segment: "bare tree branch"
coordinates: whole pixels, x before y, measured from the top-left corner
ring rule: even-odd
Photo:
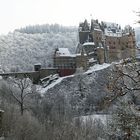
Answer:
[[[20,106],[20,111],[22,116],[23,114],[24,109],[25,111],[25,104],[26,100],[29,95],[33,94],[33,90],[32,92],[31,87],[29,79],[25,78],[23,79],[10,79],[8,83],[9,83],[9,90],[12,96],[17,102]]]

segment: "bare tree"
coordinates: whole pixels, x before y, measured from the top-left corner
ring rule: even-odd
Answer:
[[[122,63],[116,64],[114,65],[112,69],[112,73],[110,74],[108,88],[110,92],[106,101],[106,103],[110,104],[113,103],[118,102],[116,111],[114,112],[115,116],[115,117],[112,122],[116,121],[115,127],[119,125],[119,129],[122,130],[123,134],[122,134],[126,140],[134,139],[134,136],[137,137],[136,131],[140,131],[139,127],[140,125],[138,122],[140,116],[140,112],[139,107],[136,101],[140,96],[140,92],[139,94],[140,88],[140,63],[135,61],[134,59],[126,59],[121,62]]]
[[[25,109],[27,109],[27,106],[28,102],[27,98],[34,93],[32,89],[32,85],[33,87],[31,80],[27,78],[9,78],[8,80],[8,84],[9,92],[11,95],[16,101],[18,103],[20,107],[20,112],[22,116],[23,114]]]
[[[138,62],[136,62],[132,63],[134,62],[129,63],[130,60],[123,60],[123,62],[118,64],[115,64],[113,67],[111,75],[110,73],[108,88],[111,93],[113,93],[113,95],[110,101],[112,102],[114,100],[118,97],[126,95],[128,93],[138,91],[140,90],[140,63]]]

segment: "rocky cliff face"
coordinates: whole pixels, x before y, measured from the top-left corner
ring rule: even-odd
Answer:
[[[104,100],[108,93],[107,87],[108,81],[108,77],[112,68],[108,67],[106,68],[101,70],[90,72],[92,73],[87,73],[77,74],[77,75],[65,78],[59,83],[52,88],[48,89],[44,95],[45,99],[48,99],[50,103],[51,100],[53,103],[54,108],[56,103],[58,106],[58,102],[62,102],[64,107],[67,108],[68,108],[74,112],[74,113],[78,112],[83,114],[87,114],[93,112],[99,112],[104,110],[105,111],[103,108],[104,106],[103,104]]]

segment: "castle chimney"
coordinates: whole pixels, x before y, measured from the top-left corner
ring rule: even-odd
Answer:
[[[39,63],[37,64],[35,64],[34,67],[34,71],[39,71],[41,68],[41,64]]]

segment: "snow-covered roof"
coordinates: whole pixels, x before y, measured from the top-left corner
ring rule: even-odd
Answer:
[[[98,61],[93,58],[90,58],[89,61],[89,63],[97,62]]]
[[[126,36],[130,34],[131,33],[124,33],[123,36]]]
[[[58,48],[58,52],[62,55],[70,55],[70,53],[68,49],[69,48]]]
[[[93,42],[85,42],[83,45],[83,46],[94,45],[96,44]]]
[[[70,53],[68,48],[58,48],[58,51],[56,53],[57,56],[63,56],[76,57],[76,56],[77,55],[73,54]]]
[[[103,31],[100,29],[94,28],[95,31]]]
[[[122,36],[122,32],[121,31],[114,33],[113,32],[108,30],[109,29],[105,29],[105,35],[107,36],[120,37]]]
[[[105,22],[104,20],[104,24],[105,23],[107,27],[117,27],[120,26],[116,23],[110,22]]]
[[[41,63],[36,63],[33,65],[41,65]]]

